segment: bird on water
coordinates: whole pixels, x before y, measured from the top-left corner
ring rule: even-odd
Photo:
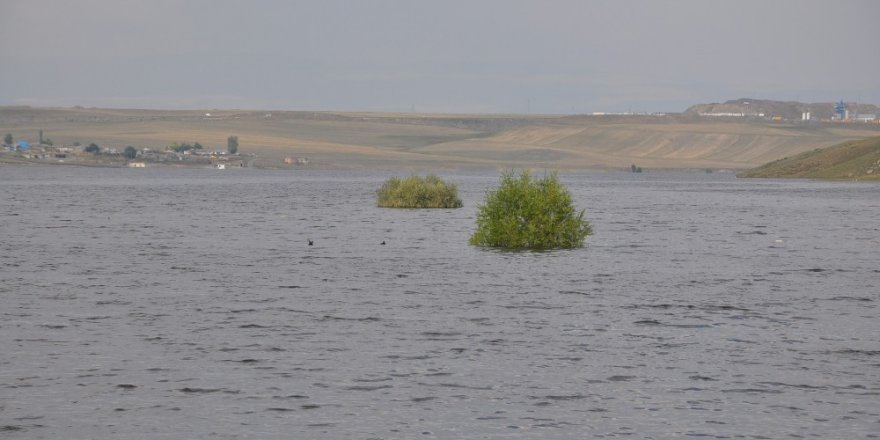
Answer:
[[[311,239],[308,239],[308,246],[313,246],[314,243],[313,242]]]

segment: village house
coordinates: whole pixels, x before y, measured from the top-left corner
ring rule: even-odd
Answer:
[[[284,158],[284,163],[288,165],[306,165],[310,162],[307,158],[303,157],[297,157],[292,156]]]

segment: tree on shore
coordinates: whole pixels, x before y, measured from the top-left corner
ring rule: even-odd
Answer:
[[[89,153],[96,154],[100,152],[100,148],[97,144],[93,143],[91,143],[85,148],[85,152]]]
[[[4,138],[4,144],[8,145],[12,145],[14,141],[13,136],[11,133],[7,133]]]
[[[127,146],[124,150],[123,154],[126,158],[131,159],[132,159],[136,158],[137,154],[137,149],[132,146]]]
[[[236,136],[229,136],[227,140],[227,149],[229,154],[232,155],[237,154],[239,144],[238,141],[238,137]]]
[[[199,150],[203,148],[201,144],[197,142],[193,144],[185,143],[179,144],[176,142],[166,148],[169,150],[172,150],[176,152],[181,153],[190,150]]]

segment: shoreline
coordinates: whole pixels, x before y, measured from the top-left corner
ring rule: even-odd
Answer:
[[[468,164],[457,166],[426,167],[415,164],[396,164],[396,166],[374,166],[350,164],[346,165],[336,164],[315,164],[307,166],[270,166],[260,165],[219,169],[212,165],[200,164],[146,163],[145,167],[133,167],[123,164],[76,162],[54,162],[49,160],[33,159],[9,160],[0,156],[0,168],[22,168],[35,167],[58,168],[70,167],[75,168],[138,169],[161,169],[234,171],[239,170],[308,172],[321,171],[354,172],[386,172],[410,175],[430,173],[457,172],[496,172],[504,170],[522,169],[525,167],[502,164],[491,166]],[[596,166],[592,167],[571,167],[531,166],[526,168],[534,172],[543,170],[567,173],[583,173],[588,172],[605,173],[637,174],[647,175],[659,173],[727,174],[737,174],[747,169],[744,168],[714,168],[710,169],[697,167],[651,168],[639,173],[634,173],[627,167]]]

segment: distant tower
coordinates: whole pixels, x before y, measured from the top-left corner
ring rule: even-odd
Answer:
[[[844,100],[840,100],[835,106],[835,112],[840,120],[844,120],[846,115],[846,107],[843,101]]]

